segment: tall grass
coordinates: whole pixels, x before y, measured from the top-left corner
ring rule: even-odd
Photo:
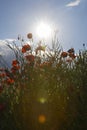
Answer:
[[[13,46],[9,44],[7,45],[15,54],[15,58],[12,62],[12,66],[10,70],[7,68],[0,68],[0,125],[2,130],[6,129],[29,130],[29,129],[36,130],[54,130],[69,130],[67,129],[74,130],[82,130],[87,128],[86,124],[87,120],[87,105],[86,101],[87,97],[87,82],[86,78],[87,72],[87,50],[85,49],[81,50],[78,55],[75,55],[75,50],[76,49],[72,48],[67,51],[62,51],[62,50],[59,44],[58,40],[54,39],[52,42],[52,48],[47,48],[47,46],[44,46],[42,42],[35,48],[34,48],[28,43],[24,43],[26,42],[22,39],[18,38],[18,40],[23,43],[20,49],[14,42]],[[28,37],[30,42],[30,44],[32,40],[32,36]],[[10,124],[11,120],[15,121],[13,122],[15,123]]]

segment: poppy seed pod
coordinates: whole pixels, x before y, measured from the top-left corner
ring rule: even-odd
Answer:
[[[27,38],[32,39],[32,33],[28,33],[27,36]]]

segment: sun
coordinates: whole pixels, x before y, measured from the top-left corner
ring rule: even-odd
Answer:
[[[37,26],[36,31],[37,35],[41,38],[46,38],[50,37],[52,30],[51,26],[48,24],[44,22],[40,22]]]

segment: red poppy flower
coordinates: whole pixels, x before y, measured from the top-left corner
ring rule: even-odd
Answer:
[[[23,47],[22,49],[22,53],[25,53],[26,51]]]
[[[31,46],[28,44],[27,44],[23,46],[22,49],[22,53],[26,53],[24,52],[31,50]]]
[[[16,70],[19,70],[20,68],[20,66],[19,65],[12,67]]]
[[[4,78],[6,75],[6,73],[2,72],[4,73],[0,73],[0,77]]]
[[[25,56],[27,60],[27,61],[34,62],[34,57],[35,59],[34,55],[27,55]]]
[[[14,83],[14,79],[8,78],[7,80],[7,84],[13,84]]]
[[[18,60],[13,60],[12,62],[12,66],[14,66],[20,63],[19,62]]]
[[[11,68],[11,72],[14,73],[20,69],[20,66],[18,65],[16,65]]]
[[[61,58],[62,57],[64,58],[68,56],[68,53],[66,52],[62,52],[61,54]]]
[[[73,59],[77,58],[76,57],[73,53],[69,53],[69,56]]]

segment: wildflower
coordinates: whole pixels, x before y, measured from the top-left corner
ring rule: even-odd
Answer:
[[[13,84],[14,83],[14,79],[8,78],[6,82],[8,83],[6,84]]]
[[[7,75],[6,74],[5,72],[1,73],[0,72],[0,77],[3,78]]]
[[[34,57],[35,59],[34,55],[27,55],[25,56],[27,60],[27,61],[32,62],[34,62]]]
[[[68,56],[68,53],[66,52],[62,52],[61,54],[61,58],[62,57],[64,58]]]
[[[12,66],[15,66],[20,63],[19,62],[18,60],[13,60],[12,62]]]
[[[76,57],[73,53],[69,53],[69,56],[73,59],[77,58]]]
[[[32,33],[28,33],[27,36],[27,38],[32,39]]]
[[[11,72],[14,73],[20,69],[20,65],[16,65],[11,68]]]
[[[25,50],[23,46],[22,49],[22,53],[25,53],[26,52],[26,48]]]
[[[14,73],[18,70],[20,69],[19,62],[18,60],[14,60],[12,61],[12,65],[13,67],[11,69],[12,73]]]
[[[27,44],[23,46],[22,49],[22,53],[26,53],[24,52],[31,50],[31,46],[28,44]]]
[[[12,73],[15,73],[16,71],[14,67],[12,67],[11,70]]]

